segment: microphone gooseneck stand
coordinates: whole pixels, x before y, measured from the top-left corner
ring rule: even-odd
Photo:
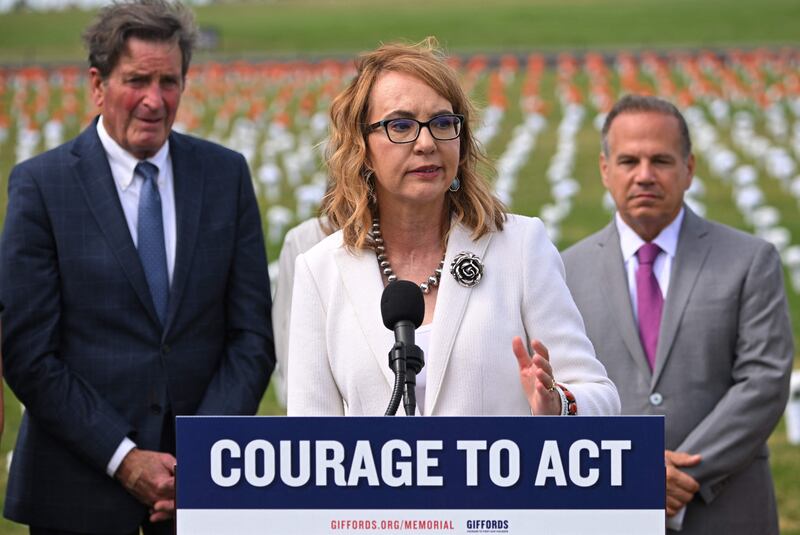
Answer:
[[[399,406],[407,378],[406,360],[406,351],[405,344],[401,342],[395,342],[394,346],[389,352],[389,368],[393,371],[395,379],[389,404],[385,413],[386,417],[395,415]]]
[[[391,398],[385,414],[387,416],[395,415],[402,397],[406,416],[415,416],[416,404],[416,397],[415,392],[417,375],[422,369],[424,365],[424,353],[420,347],[416,345],[407,346],[402,342],[396,342],[389,352],[389,366],[395,377]]]
[[[416,407],[415,391],[416,377],[424,365],[424,356],[422,351],[415,343],[415,330],[423,323],[425,307],[422,291],[416,283],[405,280],[395,280],[386,286],[381,297],[381,314],[383,322],[387,329],[394,331],[395,342],[388,354],[389,367],[393,371],[395,378],[391,397],[385,415],[395,415],[402,397],[407,415],[414,415]]]

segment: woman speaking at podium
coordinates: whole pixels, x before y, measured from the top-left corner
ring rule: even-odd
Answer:
[[[489,168],[470,127],[474,109],[432,37],[418,45],[388,44],[359,57],[356,76],[332,104],[327,157],[330,185],[321,210],[338,230],[297,259],[290,326],[288,368],[288,415],[382,415],[391,396],[394,377],[387,358],[395,337],[382,323],[380,303],[385,286],[400,278],[417,282],[424,295],[424,315],[414,341],[424,351],[425,365],[417,379],[417,415],[615,415],[621,410],[618,395],[585,333],[583,323],[565,283],[563,265],[540,220],[509,214],[493,193],[483,171]]]

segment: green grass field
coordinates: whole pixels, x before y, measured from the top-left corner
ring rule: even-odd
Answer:
[[[797,24],[800,20],[800,3],[793,0],[769,0],[762,2],[743,0],[675,0],[668,2],[652,0],[496,0],[490,4],[482,0],[408,0],[401,2],[389,0],[277,0],[268,2],[227,3],[197,8],[197,19],[201,26],[215,28],[220,34],[220,54],[227,56],[253,55],[344,54],[374,47],[379,42],[400,39],[418,40],[428,35],[436,35],[449,50],[465,52],[497,52],[571,49],[722,46],[796,44],[798,40]],[[0,61],[18,63],[84,59],[79,36],[91,17],[88,12],[68,11],[60,14],[15,13],[0,16]]]
[[[449,50],[460,54],[547,51],[678,49],[769,46],[799,48],[800,3],[795,0],[731,1],[578,0],[550,1],[497,0],[491,4],[475,0],[340,2],[320,0],[237,3],[205,7],[197,10],[200,25],[217,28],[222,46],[215,53],[198,53],[198,60],[232,58],[352,56],[355,51],[374,47],[379,42],[399,39],[418,40],[427,35],[436,35]],[[14,13],[0,16],[0,64],[23,65],[85,61],[78,36],[92,15],[70,10],[55,14]],[[610,215],[601,206],[602,187],[597,169],[598,134],[592,124],[594,112],[591,108],[576,138],[578,145],[573,174],[581,188],[563,225],[559,247],[564,247],[606,224]],[[547,125],[539,135],[531,157],[520,171],[520,180],[510,208],[516,212],[535,215],[551,200],[545,173],[557,146],[557,128],[562,116],[556,72],[549,67],[541,79],[541,95],[546,104]],[[787,443],[783,422],[770,439],[783,534],[800,535],[800,449]],[[697,174],[704,179],[708,217],[745,229],[751,230],[731,202],[731,184],[712,178],[707,162],[700,160]],[[497,135],[486,147],[492,159],[500,156],[522,118],[520,103],[522,79],[516,76],[504,90],[509,104]],[[769,202],[781,211],[784,225],[792,232],[794,244],[800,240],[800,221],[797,204],[767,178],[762,185]],[[6,427],[0,445],[0,493],[6,486],[5,456],[13,447],[20,418],[20,405],[6,388]],[[15,159],[13,142],[16,132],[12,124],[8,141],[0,141],[0,221],[5,215],[6,179]],[[788,288],[795,338],[800,331],[800,297]],[[472,95],[481,106],[488,102],[486,74],[476,82]],[[270,389],[262,402],[260,414],[278,414],[282,412]],[[12,114],[13,90],[0,93],[0,116]],[[0,519],[0,534],[16,535],[28,532],[19,526]],[[212,131],[213,110],[208,110],[199,134],[206,135]],[[291,188],[283,184],[280,203],[293,207]],[[281,241],[269,241],[268,258],[276,260]],[[580,72],[575,81],[585,93],[590,81]],[[757,122],[757,132],[768,137],[762,120]],[[82,125],[76,123],[67,130],[73,136]],[[643,73],[641,82],[652,85],[654,80]],[[53,94],[53,106],[58,107],[58,94]]]

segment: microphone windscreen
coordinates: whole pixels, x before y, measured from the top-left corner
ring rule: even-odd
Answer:
[[[403,320],[411,321],[416,328],[420,326],[424,318],[425,309],[424,298],[421,290],[418,285],[413,282],[405,280],[396,280],[385,287],[381,297],[381,312],[384,325],[392,331],[396,324]]]

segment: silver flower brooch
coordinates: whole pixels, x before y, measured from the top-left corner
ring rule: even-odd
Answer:
[[[479,283],[483,275],[484,270],[484,266],[480,258],[476,255],[470,252],[460,252],[453,260],[450,267],[450,273],[460,285],[469,288],[473,287]]]

